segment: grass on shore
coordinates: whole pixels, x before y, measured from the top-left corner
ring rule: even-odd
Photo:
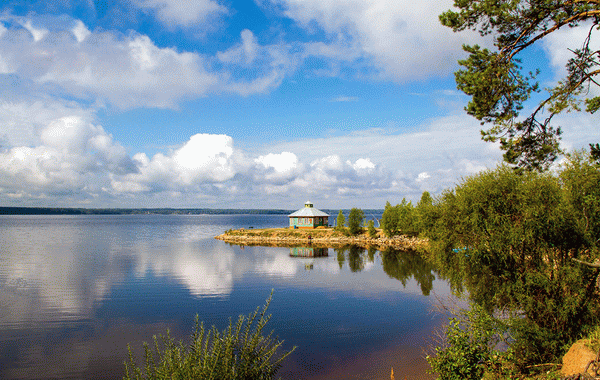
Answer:
[[[228,236],[262,237],[268,237],[281,238],[285,237],[298,238],[308,238],[309,236],[312,238],[331,238],[346,237],[350,236],[347,228],[342,229],[338,229],[331,227],[320,227],[313,229],[303,229],[281,228],[251,229],[226,230],[225,235]],[[364,230],[355,237],[369,237],[366,227],[362,229]],[[383,236],[382,230],[378,229],[378,237]]]

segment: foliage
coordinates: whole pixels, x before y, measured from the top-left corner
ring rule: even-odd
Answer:
[[[426,233],[427,230],[431,228],[433,222],[432,218],[433,214],[433,199],[428,191],[424,191],[415,209],[414,216],[415,218],[414,227],[417,233]]]
[[[526,1],[455,0],[454,5],[458,11],[449,10],[440,15],[440,22],[457,32],[468,29],[477,30],[482,36],[494,34],[494,50],[489,50],[476,45],[462,47],[470,56],[458,62],[463,68],[455,73],[458,89],[473,97],[466,108],[467,113],[475,117],[484,124],[489,123],[493,127],[481,133],[485,141],[499,141],[505,153],[504,157],[507,162],[524,168],[541,170],[547,168],[557,157],[561,130],[551,125],[552,117],[564,111],[580,110],[585,102],[586,111],[594,114],[600,107],[600,97],[589,97],[589,87],[599,85],[595,78],[600,72],[598,57],[600,53],[590,47],[591,34],[600,24],[600,4],[596,1],[571,1],[537,0]],[[541,91],[535,78],[539,72],[523,74],[520,58],[522,53],[536,42],[559,30],[569,28],[585,28],[584,38],[579,43],[579,47],[569,51],[571,56],[566,66],[566,77],[559,81],[556,86],[546,89],[547,94],[530,115],[519,117],[524,105],[532,94]],[[596,145],[589,145],[593,153]]]
[[[435,280],[434,269],[434,265],[430,262],[424,259],[421,255],[414,251],[410,250],[399,250],[388,248],[381,253],[383,270],[390,278],[394,278],[400,281],[405,288],[408,282],[412,277],[419,285],[424,296],[428,296],[433,288],[433,281]]]
[[[381,227],[384,233],[387,237],[391,237],[395,236],[398,232],[398,213],[396,208],[391,205],[389,201],[385,205],[384,211],[382,215],[381,222]]]
[[[167,335],[154,336],[153,348],[144,342],[144,364],[139,367],[129,345],[129,360],[125,364],[125,379],[167,379],[171,380],[178,379],[273,379],[282,362],[295,348],[281,355],[276,354],[283,342],[273,338],[272,332],[265,336],[261,334],[270,317],[266,312],[272,297],[272,293],[260,313],[258,308],[247,316],[240,315],[235,326],[230,322],[228,328],[220,332],[214,326],[206,332],[197,315],[190,345],[185,347],[182,342],[176,343],[167,331]],[[254,324],[258,315],[258,322]]]
[[[405,235],[414,236],[418,235],[418,232],[416,230],[416,220],[415,209],[411,201],[407,202],[405,198],[403,198],[402,202],[398,205],[396,207],[398,214],[398,228],[401,233]]]
[[[340,210],[337,217],[336,228],[337,229],[341,229],[344,227],[345,223],[345,218],[343,214],[342,210]]]
[[[433,354],[426,357],[431,367],[431,373],[438,373],[441,380],[481,379],[488,368],[498,368],[503,358],[510,358],[511,352],[500,352],[495,348],[499,343],[506,341],[507,334],[506,327],[497,319],[490,315],[480,306],[473,304],[470,310],[463,310],[455,317],[451,318],[440,345],[436,347]]]
[[[395,206],[393,206],[387,201],[381,221],[381,227],[387,237],[392,237],[400,233],[412,236],[418,235],[415,209],[411,202],[407,202],[405,198],[403,198],[401,203]]]
[[[600,234],[597,225],[600,214],[600,192],[598,188],[600,169],[588,156],[580,153],[570,156],[559,176],[529,172],[518,173],[506,166],[467,178],[452,191],[446,191],[437,201],[432,211],[434,225],[428,232],[438,266],[454,286],[465,286],[474,302],[484,307],[486,311],[503,310],[516,316],[509,321],[513,342],[515,363],[522,369],[532,364],[550,362],[562,353],[563,345],[597,321],[600,310],[599,294],[595,285],[600,271],[572,260],[591,262],[599,256],[597,245]]]
[[[364,212],[360,209],[356,208],[352,208],[349,213],[348,222],[349,231],[350,235],[356,235],[362,231],[361,225],[364,218]]]
[[[374,226],[374,221],[370,219],[367,225],[367,228],[369,236],[369,237],[374,238],[378,237],[377,236],[377,231],[375,227]]]

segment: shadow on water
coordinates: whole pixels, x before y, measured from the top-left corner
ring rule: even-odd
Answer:
[[[435,266],[424,258],[417,251],[411,250],[398,250],[390,248],[380,252],[381,259],[383,270],[389,277],[400,281],[405,288],[409,280],[414,279],[419,285],[423,295],[428,296],[433,288],[433,283],[436,278]],[[347,264],[350,271],[355,273],[363,271],[368,263],[374,263],[378,251],[373,246],[367,249],[354,245],[351,245],[339,248],[333,248],[340,270]],[[317,247],[309,247],[290,247],[290,256],[307,258],[318,257],[329,257],[329,248]]]

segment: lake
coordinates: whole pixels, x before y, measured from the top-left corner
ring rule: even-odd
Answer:
[[[285,350],[297,345],[296,351],[288,358],[279,374],[283,379],[389,379],[392,366],[397,379],[428,379],[424,350],[431,342],[433,331],[446,322],[447,318],[433,311],[436,304],[451,294],[449,286],[428,264],[410,252],[381,252],[356,249],[326,249],[322,257],[293,257],[300,251],[275,247],[239,247],[212,238],[230,228],[258,228],[287,226],[286,215],[92,215],[88,216],[0,216],[0,379],[120,379],[123,375],[128,343],[137,350],[154,335],[169,331],[174,338],[185,340],[191,334],[195,314],[207,325],[215,325],[221,329],[240,314],[248,314],[263,304],[273,289],[273,298],[268,311],[273,316],[266,328],[284,341]]]

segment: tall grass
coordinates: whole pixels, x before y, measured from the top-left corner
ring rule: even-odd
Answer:
[[[273,379],[280,367],[283,360],[294,351],[295,347],[280,355],[276,353],[284,342],[273,338],[272,330],[266,337],[261,334],[271,315],[265,314],[272,299],[272,292],[262,309],[258,308],[247,316],[240,315],[235,326],[231,321],[226,329],[219,331],[214,325],[207,331],[197,315],[190,344],[186,346],[181,342],[176,342],[171,338],[168,329],[166,335],[153,336],[153,348],[144,342],[144,357],[142,365],[138,365],[130,346],[128,345],[129,358],[125,363],[125,380],[196,379],[211,379],[254,380]]]

